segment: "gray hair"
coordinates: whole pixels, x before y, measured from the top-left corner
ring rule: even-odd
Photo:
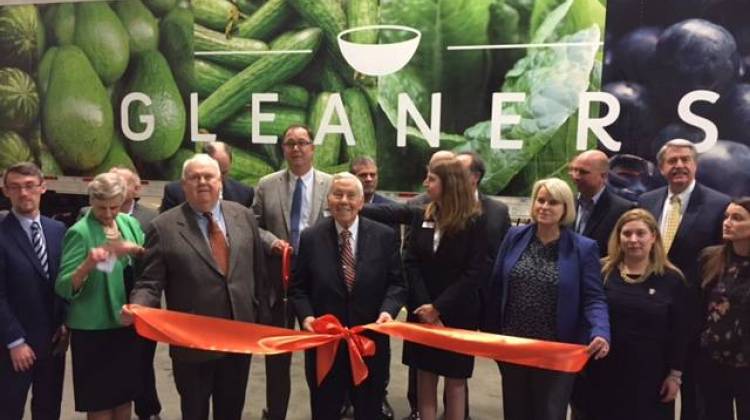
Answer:
[[[364,197],[364,191],[363,186],[359,178],[349,172],[340,172],[333,175],[328,193],[331,194],[333,190],[335,182],[341,180],[354,180],[358,193],[362,197]]]
[[[531,202],[532,210],[540,190],[543,186],[553,199],[561,202],[564,206],[564,212],[559,224],[562,226],[568,226],[574,224],[576,217],[576,207],[574,199],[574,195],[569,185],[561,179],[553,177],[536,181],[532,190]],[[533,211],[530,211],[531,217],[534,222],[536,221]]]
[[[377,166],[375,160],[371,157],[367,155],[363,155],[358,157],[357,157],[351,161],[350,166],[350,172],[354,174],[356,168],[360,166],[369,165]]]
[[[697,150],[695,144],[690,141],[683,139],[674,139],[665,143],[659,150],[656,157],[659,167],[663,162],[664,156],[669,148],[689,148],[692,154],[693,160],[697,160]]]
[[[98,175],[89,183],[87,188],[89,200],[109,200],[115,198],[125,198],[127,190],[127,186],[125,181],[122,176],[116,173],[106,172]]]
[[[221,173],[218,162],[209,155],[204,153],[199,153],[194,155],[183,163],[181,178],[182,180],[186,180],[186,175],[188,167],[193,164],[199,164],[209,166],[215,169],[218,174],[222,174]]]

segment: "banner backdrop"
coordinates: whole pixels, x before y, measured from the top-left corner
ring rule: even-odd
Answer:
[[[663,183],[654,165],[655,150],[669,138],[687,138],[701,145],[700,180],[731,194],[750,193],[750,71],[750,24],[745,18],[749,0],[703,1],[612,0],[607,9],[605,0],[117,0],[0,6],[0,170],[20,160],[35,159],[49,175],[88,176],[118,165],[137,168],[143,179],[169,180],[178,178],[182,163],[207,141],[224,140],[236,146],[232,176],[253,185],[263,175],[284,167],[279,138],[288,124],[307,123],[316,133],[316,168],[332,172],[346,169],[352,158],[367,154],[379,161],[382,189],[411,191],[420,188],[427,159],[436,149],[477,150],[488,163],[482,190],[503,195],[527,195],[534,180],[549,176],[567,177],[566,164],[578,151],[599,146],[614,157],[611,184],[629,198]]]

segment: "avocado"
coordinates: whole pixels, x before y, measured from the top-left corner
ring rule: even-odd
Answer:
[[[49,80],[49,76],[51,71],[52,64],[57,53],[59,48],[57,47],[51,47],[43,55],[38,68],[37,79],[37,85],[39,89],[40,94],[42,95],[46,94],[46,92]]]
[[[160,49],[169,63],[174,73],[175,80],[179,88],[183,98],[187,99],[192,89],[194,76],[193,45],[193,32],[194,20],[192,10],[181,8],[176,8],[160,21]]]
[[[113,3],[114,9],[129,35],[130,42],[129,44],[131,56],[135,56],[144,51],[149,50],[155,50],[158,46],[158,22],[151,12],[146,8],[140,0],[121,0]]]
[[[49,42],[59,46],[72,44],[73,42],[75,27],[75,5],[72,3],[62,3],[49,6],[44,15],[44,22],[46,29]]]
[[[134,132],[142,132],[146,127],[140,120],[143,115],[154,115],[154,130],[150,138],[143,141],[130,141],[128,146],[134,157],[146,162],[152,162],[167,159],[175,153],[181,144],[186,127],[186,110],[169,66],[163,55],[157,51],[146,51],[135,59],[130,82],[127,87],[126,92],[140,92],[148,96],[152,102],[149,106],[139,101],[131,103],[128,110],[130,127]]]
[[[60,47],[52,64],[46,93],[42,106],[42,125],[45,138],[53,154],[60,165],[67,169],[80,170],[90,169],[101,163],[110,147],[113,130],[113,111],[107,92],[83,51],[75,45]]]
[[[177,0],[144,0],[144,4],[157,16],[162,16],[166,14],[176,6]]]
[[[74,42],[86,55],[102,82],[106,85],[112,84],[122,76],[128,66],[129,56],[129,39],[128,34],[117,16],[107,3],[101,2],[86,2],[76,4],[76,13],[74,37]]]
[[[91,171],[86,173],[88,175],[94,176],[100,173],[107,172],[113,167],[125,167],[130,169],[136,171],[135,165],[126,150],[121,136],[117,130],[113,131],[113,136],[110,148],[103,161]]]

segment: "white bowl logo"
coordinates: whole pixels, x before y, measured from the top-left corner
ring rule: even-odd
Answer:
[[[411,27],[397,25],[369,25],[345,30],[338,34],[337,38],[339,47],[344,58],[354,69],[363,74],[370,76],[383,76],[397,72],[409,62],[415,53],[421,38],[421,32]],[[411,39],[387,44],[360,44],[345,40],[343,36],[355,32],[369,30],[393,30],[409,32],[415,35]]]

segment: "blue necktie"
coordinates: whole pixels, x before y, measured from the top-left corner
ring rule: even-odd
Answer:
[[[290,220],[291,220],[291,244],[293,248],[293,252],[296,254],[298,252],[298,248],[300,232],[300,223],[303,189],[304,185],[301,178],[297,178],[293,195]]]
[[[42,239],[42,234],[41,227],[38,222],[34,221],[31,225],[32,240],[32,244],[34,251],[38,258],[41,266],[44,272],[47,277],[49,276],[48,267],[47,253],[45,245]]]

